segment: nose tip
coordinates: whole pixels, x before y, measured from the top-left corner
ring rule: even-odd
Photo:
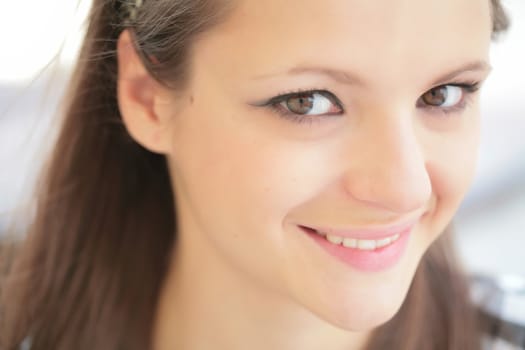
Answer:
[[[353,198],[368,205],[395,213],[401,214],[418,211],[424,207],[430,198],[431,194],[431,184],[426,172],[415,168],[408,173],[400,169],[393,171],[378,170],[372,175],[364,175],[359,179],[354,178],[349,180],[348,191]]]
[[[424,208],[432,195],[432,186],[423,150],[411,128],[390,128],[387,132],[383,132],[380,137],[367,137],[368,143],[362,143],[359,152],[352,152],[350,164],[345,175],[345,185],[348,195],[359,201],[371,206],[399,214],[403,214]]]

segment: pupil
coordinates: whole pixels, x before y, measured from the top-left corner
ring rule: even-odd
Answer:
[[[424,95],[423,96],[424,102],[430,105],[434,106],[438,106],[443,105],[446,101],[448,95],[446,87],[440,87],[431,90]]]
[[[306,94],[304,95],[299,95],[295,97],[293,97],[287,100],[287,106],[291,112],[298,114],[307,114],[312,108],[314,104],[314,99],[312,95],[310,94]]]

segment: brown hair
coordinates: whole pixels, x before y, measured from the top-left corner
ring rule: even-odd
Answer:
[[[142,350],[150,348],[153,324],[160,288],[165,276],[175,237],[176,220],[170,179],[165,158],[146,150],[131,139],[121,121],[116,94],[116,42],[123,29],[131,27],[137,50],[150,74],[167,86],[180,89],[186,81],[192,41],[226,17],[229,9],[217,0],[168,0],[146,1],[131,24],[123,19],[123,6],[130,0],[94,0],[89,18],[89,26],[65,100],[64,122],[52,156],[39,185],[36,213],[24,244],[18,249],[13,265],[3,263],[10,272],[2,287],[0,349],[17,349],[24,340],[30,339],[32,350],[108,349]],[[466,350],[479,348],[475,317],[469,305],[465,282],[450,254],[451,244],[445,234],[429,250],[421,262],[406,300],[399,313],[390,321],[377,329],[368,349],[436,349]],[[506,30],[508,22],[499,0],[491,0],[493,11],[493,35]],[[2,251],[0,256],[7,261],[6,252]]]

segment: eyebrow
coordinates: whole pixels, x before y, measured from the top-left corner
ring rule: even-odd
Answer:
[[[459,67],[459,68],[455,69],[450,72],[443,75],[435,80],[431,85],[438,86],[449,82],[454,79],[458,76],[464,73],[469,72],[479,72],[488,74],[492,69],[492,68],[488,62],[481,60],[470,62]]]
[[[357,75],[350,72],[323,67],[315,66],[298,66],[290,69],[283,74],[288,75],[299,75],[308,73],[313,74],[324,75],[340,83],[352,85],[364,85],[364,81],[357,76]],[[475,61],[469,62],[435,79],[431,86],[438,86],[449,82],[461,74],[468,72],[490,72],[492,68],[491,68],[490,64],[483,60],[479,60]],[[266,74],[257,76],[253,79],[263,79],[275,76],[280,74]]]

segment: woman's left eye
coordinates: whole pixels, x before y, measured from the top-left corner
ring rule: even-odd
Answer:
[[[424,107],[433,109],[436,108],[446,112],[461,109],[465,106],[467,95],[478,90],[478,84],[451,84],[449,85],[444,85],[433,88],[421,96],[418,102],[418,107]]]

